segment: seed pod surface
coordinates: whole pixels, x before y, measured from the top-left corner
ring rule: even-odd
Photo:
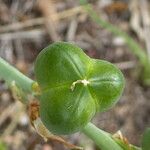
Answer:
[[[122,74],[120,70],[110,63],[106,61],[93,59],[89,57],[78,47],[72,44],[64,42],[57,42],[43,49],[38,56],[35,65],[35,73],[37,81],[41,89],[40,106],[40,115],[43,122],[48,129],[52,132],[56,134],[70,134],[78,131],[82,129],[92,118],[96,112],[105,111],[114,105],[118,100],[123,90],[124,84],[124,79]]]

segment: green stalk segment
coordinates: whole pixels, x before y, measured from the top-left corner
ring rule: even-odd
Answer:
[[[95,12],[90,4],[88,4],[86,0],[80,0],[80,2],[84,7],[88,13],[92,20],[102,27],[107,29],[114,34],[114,35],[119,36],[123,38],[130,49],[134,55],[136,55],[139,59],[141,64],[144,66],[146,65],[148,57],[145,52],[144,49],[143,49],[138,45],[136,41],[135,41],[129,36],[128,35],[128,34],[124,32],[120,29],[117,27],[106,21],[105,21],[99,17],[97,13]]]
[[[110,134],[98,128],[94,125],[92,123],[88,123],[85,128],[84,128],[82,132],[94,141],[98,147],[102,150],[124,150],[112,139]]]
[[[12,66],[5,61],[5,60],[0,57],[0,79],[6,80],[5,81],[9,84],[7,85],[11,85],[12,81],[15,81],[16,85],[24,91],[26,92],[30,92],[31,94],[32,90],[32,86],[34,82],[34,81],[27,77]]]

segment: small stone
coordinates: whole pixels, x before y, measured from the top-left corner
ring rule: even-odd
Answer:
[[[116,46],[123,46],[125,43],[124,39],[121,37],[117,37],[113,39],[113,44]]]

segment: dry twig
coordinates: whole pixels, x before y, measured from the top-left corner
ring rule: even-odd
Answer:
[[[50,36],[53,42],[54,41],[59,41],[60,39],[60,37],[57,32],[57,27],[56,29],[57,25],[57,24],[54,20],[54,16],[53,18],[52,14],[57,14],[57,12],[55,8],[53,0],[39,0],[37,1],[39,10],[41,11],[43,15],[45,20],[44,19],[46,27]]]
[[[12,115],[14,111],[17,107],[17,105],[18,104],[14,103],[10,105],[1,113],[0,118],[0,125],[2,125],[2,124],[8,117],[12,116]]]
[[[148,1],[146,0],[140,0],[140,4],[141,16],[143,17],[141,17],[143,24],[144,37],[146,45],[147,52],[150,57],[150,41],[149,43],[150,35],[150,16],[148,6]]]
[[[38,18],[32,19],[22,22],[16,22],[8,25],[2,26],[0,26],[0,33],[10,32],[11,31],[15,31],[31,27],[42,25],[44,24],[44,18],[42,17]],[[62,19],[64,19],[69,18],[78,14],[82,14],[85,13],[84,9],[80,6],[73,8],[60,12],[56,14],[52,14],[52,17],[54,20],[55,21]]]
[[[13,33],[6,33],[0,34],[0,40],[5,39],[19,39],[17,38],[23,39],[21,38],[28,39],[32,39],[36,38],[40,36],[42,36],[46,34],[46,31],[43,29],[32,29],[34,30],[25,31],[21,31]]]
[[[77,29],[78,23],[76,19],[77,18],[75,18],[71,20],[68,30],[66,39],[68,40],[66,41],[74,41],[75,34]]]
[[[131,69],[135,67],[136,66],[136,62],[132,61],[127,61],[125,62],[115,63],[116,66],[122,70]]]
[[[140,23],[141,21],[140,12],[138,2],[137,0],[134,0],[130,1],[129,7],[131,12],[131,15],[130,24],[132,28],[137,34],[139,37],[139,38],[143,40],[144,39],[143,30]]]

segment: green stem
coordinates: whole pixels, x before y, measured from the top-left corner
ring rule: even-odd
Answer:
[[[108,133],[98,128],[94,125],[92,123],[88,123],[85,128],[84,128],[82,132],[90,138],[95,142],[97,146],[103,150],[124,150],[111,138],[111,134]]]
[[[148,56],[147,57],[146,53],[143,48],[140,47],[140,45],[138,45],[136,41],[131,38],[128,34],[124,32],[120,29],[117,27],[106,21],[105,21],[99,17],[97,13],[95,12],[90,4],[89,3],[88,5],[86,0],[80,0],[80,3],[85,6],[84,7],[93,21],[100,25],[101,27],[105,28],[114,34],[123,38],[128,46],[129,46],[130,49],[133,53],[134,54],[138,57],[142,65],[145,67],[147,66]]]
[[[16,85],[23,91],[21,92],[27,92],[32,93],[35,87],[35,89],[39,86],[35,84],[37,83],[27,77],[12,66],[5,61],[5,60],[0,57],[0,79],[4,79],[10,86],[12,83],[12,81],[15,81]],[[123,150],[113,139],[110,134],[104,131],[103,131],[95,126],[91,123],[87,123],[89,124],[83,129],[83,133],[87,135],[90,138],[103,150],[111,150],[109,149],[116,150]]]
[[[20,88],[25,92],[32,92],[32,86],[34,82],[34,81],[27,77],[12,66],[5,61],[5,60],[0,57],[0,79],[2,79],[6,81],[10,86],[13,80],[14,82],[15,80],[16,85]]]

